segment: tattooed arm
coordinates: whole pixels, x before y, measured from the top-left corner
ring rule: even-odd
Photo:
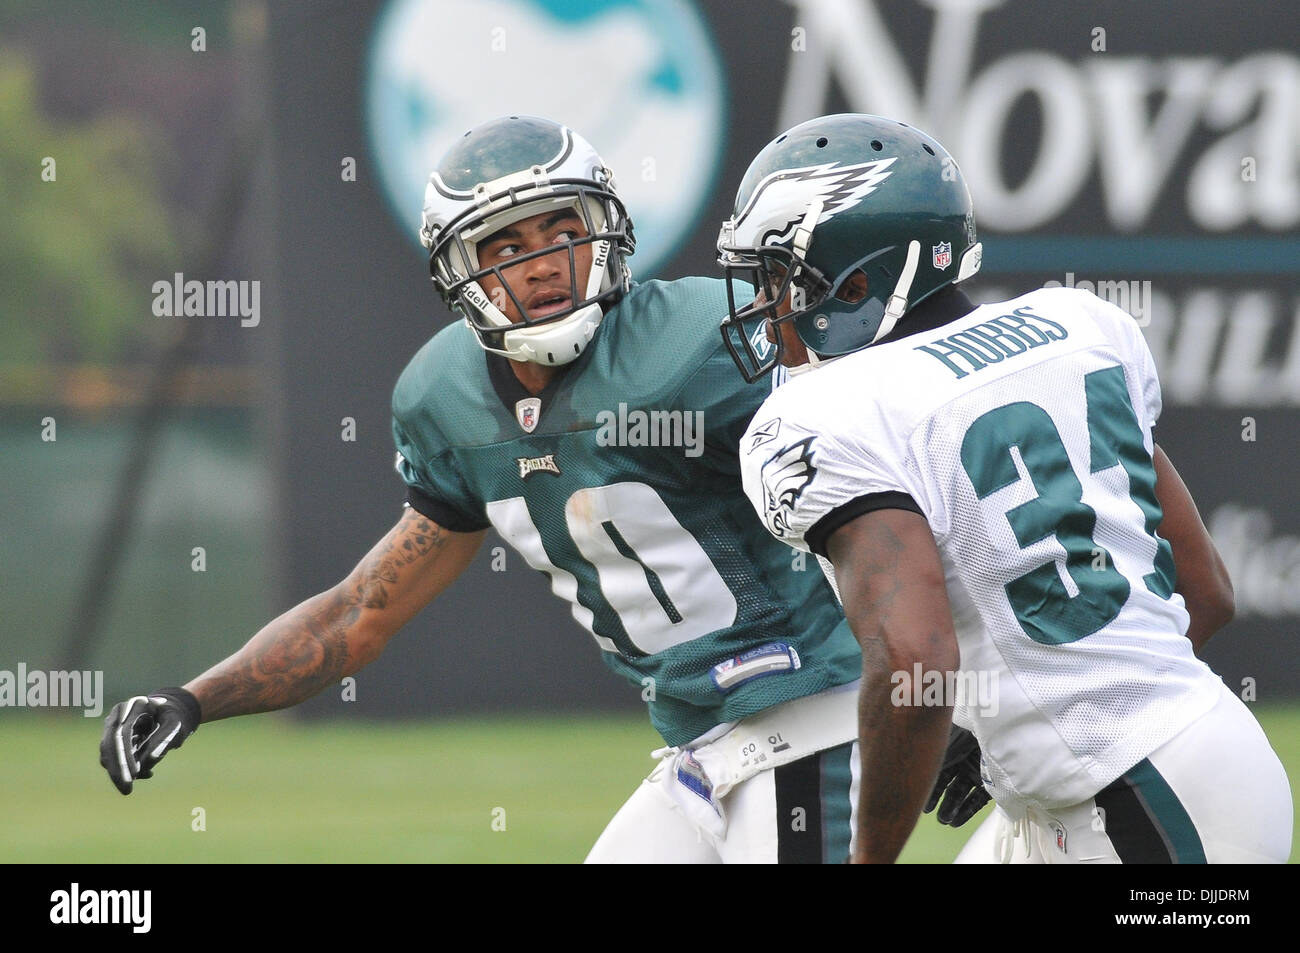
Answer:
[[[291,706],[307,699],[374,660],[399,629],[461,574],[478,550],[486,532],[461,533],[448,531],[408,506],[398,522],[340,584],[305,601],[266,625],[240,650],[185,686],[199,701],[204,722]]]
[[[859,703],[861,780],[854,862],[894,862],[904,846],[934,785],[947,744],[952,711],[946,691],[938,703],[923,692],[935,672],[946,686],[946,673],[959,669],[959,655],[941,561],[927,520],[918,514],[896,508],[871,511],[835,530],[826,542],[846,616],[863,652],[863,673]],[[915,667],[919,665],[923,684],[914,686]]]

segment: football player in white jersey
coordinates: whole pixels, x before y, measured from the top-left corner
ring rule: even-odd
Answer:
[[[1084,291],[1051,288],[977,308],[956,285],[978,271],[981,255],[969,193],[954,161],[936,140],[902,123],[866,115],[837,115],[797,125],[764,148],[750,165],[717,243],[725,272],[753,283],[753,302],[732,301],[722,332],[742,373],[752,381],[782,363],[791,379],[766,399],[740,442],[745,491],[772,534],[792,546],[816,554],[840,596],[864,656],[860,719],[861,781],[853,859],[892,863],[907,840],[943,765],[959,798],[964,776],[943,759],[951,722],[979,740],[983,785],[998,804],[992,821],[974,837],[962,859],[1055,862],[1283,862],[1291,852],[1292,804],[1286,774],[1254,717],[1195,653],[1234,611],[1231,583],[1187,489],[1151,435],[1162,405],[1156,369],[1141,333],[1128,314]]]

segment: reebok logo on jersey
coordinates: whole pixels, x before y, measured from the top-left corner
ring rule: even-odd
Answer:
[[[554,459],[554,453],[532,458],[516,458],[519,468],[519,475],[522,480],[538,472],[548,472],[559,475],[561,472]]]
[[[776,453],[762,466],[761,475],[765,497],[764,519],[770,531],[781,539],[789,535],[794,507],[804,490],[812,481],[817,471],[812,462],[811,445],[814,437],[808,437]]]
[[[760,446],[773,440],[779,433],[781,418],[777,417],[770,420],[757,427],[752,433],[752,441],[748,452],[752,452]]]
[[[775,346],[767,337],[766,323],[762,322],[751,334],[749,340],[760,360],[766,360]],[[795,286],[793,290],[802,294],[802,289]]]

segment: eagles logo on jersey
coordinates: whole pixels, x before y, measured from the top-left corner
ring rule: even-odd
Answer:
[[[795,505],[816,474],[812,461],[811,444],[814,438],[808,437],[776,453],[762,465],[761,475],[766,501],[764,519],[771,532],[784,539],[789,534],[791,526],[790,521]]]

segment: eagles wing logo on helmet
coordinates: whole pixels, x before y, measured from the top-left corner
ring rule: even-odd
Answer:
[[[763,358],[746,335],[755,322],[790,323],[808,353],[807,370],[887,339],[908,312],[932,295],[975,274],[980,258],[970,194],[955,162],[939,142],[903,122],[867,114],[835,114],[802,122],[773,139],[750,163],[737,194],[734,217],[724,221],[717,244],[723,275],[754,288],[754,298],[737,307],[738,295],[728,297],[729,312],[720,325],[724,343],[745,380],[755,381],[783,360],[782,337],[773,355]],[[800,303],[796,292],[801,289],[809,296]]]
[[[783,538],[789,535],[794,506],[807,486],[811,483],[816,473],[816,468],[812,465],[811,444],[815,437],[808,437],[776,453],[761,467],[761,477],[765,495],[765,507],[764,518],[771,532]]]
[[[787,242],[813,201],[821,201],[822,210],[815,224],[823,223],[839,213],[856,206],[893,173],[888,168],[897,161],[897,156],[863,163],[842,166],[834,162],[795,169],[784,169],[770,174],[761,181],[736,219],[736,244],[756,246]]]
[[[538,117],[513,115],[488,121],[464,133],[442,157],[428,179],[420,235],[429,252],[431,276],[448,306],[460,312],[484,349],[517,360],[560,366],[576,359],[592,339],[605,313],[628,289],[631,275],[625,261],[635,248],[631,222],[615,190],[613,175],[589,142],[559,123]],[[515,256],[505,271],[537,257],[564,254],[556,268],[571,275],[568,288],[554,290],[565,302],[559,311],[533,315],[498,264],[479,260],[479,244],[507,226],[555,211],[571,212],[575,220],[570,239]],[[591,257],[585,278],[580,276],[577,252],[581,249]],[[496,283],[490,296],[481,281],[489,277]]]

